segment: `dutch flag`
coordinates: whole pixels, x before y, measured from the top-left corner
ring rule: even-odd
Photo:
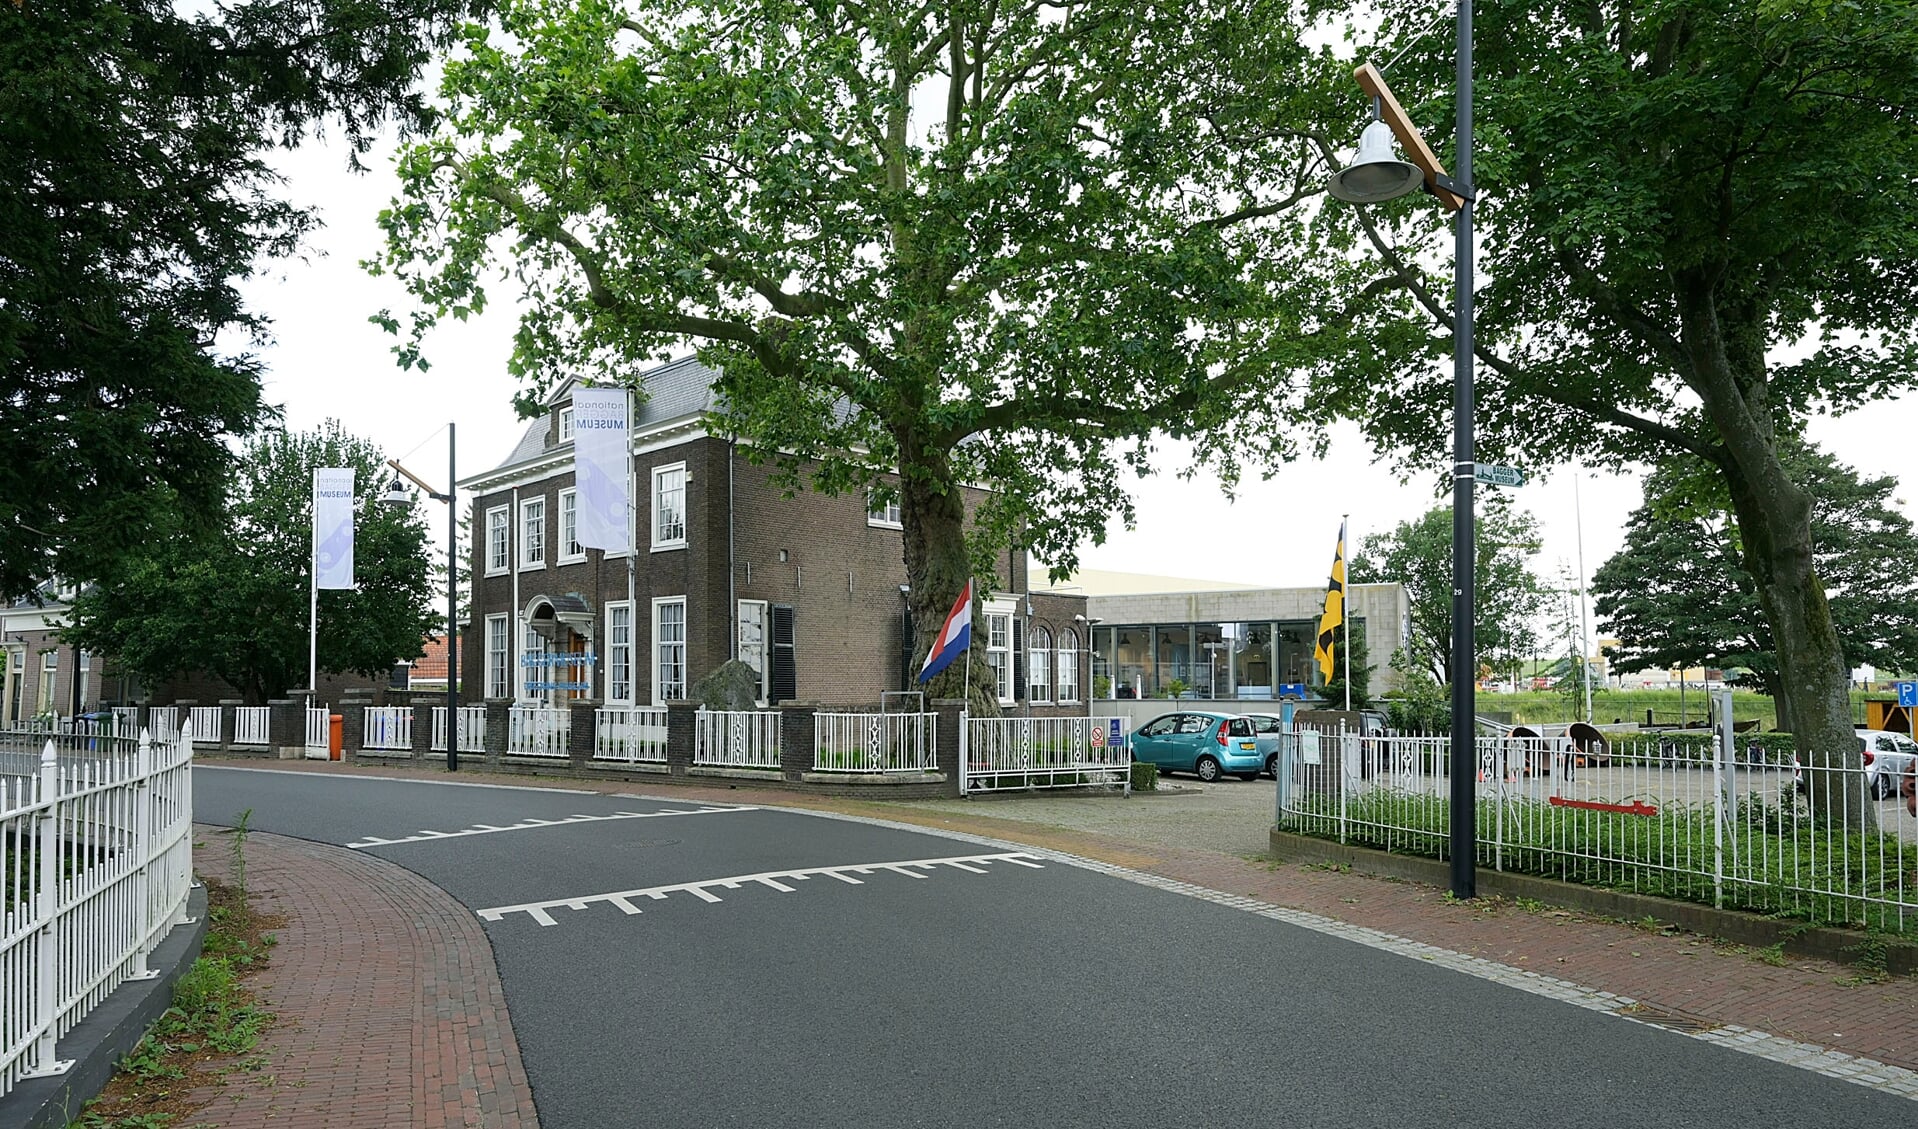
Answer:
[[[918,678],[922,684],[944,669],[969,647],[972,615],[972,584],[969,578],[936,638]]]

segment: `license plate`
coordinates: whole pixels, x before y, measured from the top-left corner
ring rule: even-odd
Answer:
[[[1241,742],[1239,747],[1243,750],[1252,751],[1256,751],[1256,742]]]

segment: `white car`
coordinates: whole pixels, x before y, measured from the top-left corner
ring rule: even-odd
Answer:
[[[1856,731],[1863,745],[1862,758],[1865,764],[1869,793],[1875,800],[1897,795],[1901,781],[1918,765],[1918,742],[1903,734],[1874,730],[1861,730]]]
[[[1884,731],[1860,729],[1855,732],[1859,740],[1868,793],[1873,800],[1881,800],[1897,795],[1903,779],[1918,767],[1918,743],[1906,735]],[[1798,756],[1794,754],[1792,760],[1795,789],[1802,793],[1805,785]]]

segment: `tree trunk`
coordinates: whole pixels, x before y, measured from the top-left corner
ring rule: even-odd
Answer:
[[[974,575],[967,543],[965,501],[944,452],[927,450],[914,434],[900,434],[901,513],[905,564],[909,587],[908,601],[914,630],[915,652],[910,676],[916,681],[918,667],[924,663],[965,583]],[[974,716],[1000,716],[995,675],[985,662],[986,626],[980,612],[979,592],[975,589],[971,649],[922,686],[930,700],[963,698]]]
[[[1865,801],[1862,767],[1849,704],[1849,671],[1823,589],[1814,569],[1810,494],[1792,481],[1779,459],[1767,403],[1761,331],[1749,325],[1725,327],[1711,281],[1695,277],[1682,283],[1679,293],[1684,345],[1694,361],[1689,383],[1698,392],[1722,444],[1719,465],[1726,478],[1743,545],[1744,560],[1776,644],[1780,693],[1792,721],[1798,757],[1806,767],[1807,795],[1815,818],[1857,829],[1875,829],[1875,813]]]

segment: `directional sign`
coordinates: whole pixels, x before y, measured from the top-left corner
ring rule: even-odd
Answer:
[[[1895,684],[1897,695],[1897,704],[1901,707],[1918,707],[1918,681],[1900,681]]]
[[[1489,485],[1518,487],[1524,485],[1525,477],[1523,471],[1518,468],[1493,464],[1478,463],[1474,465],[1474,478],[1478,481]]]

